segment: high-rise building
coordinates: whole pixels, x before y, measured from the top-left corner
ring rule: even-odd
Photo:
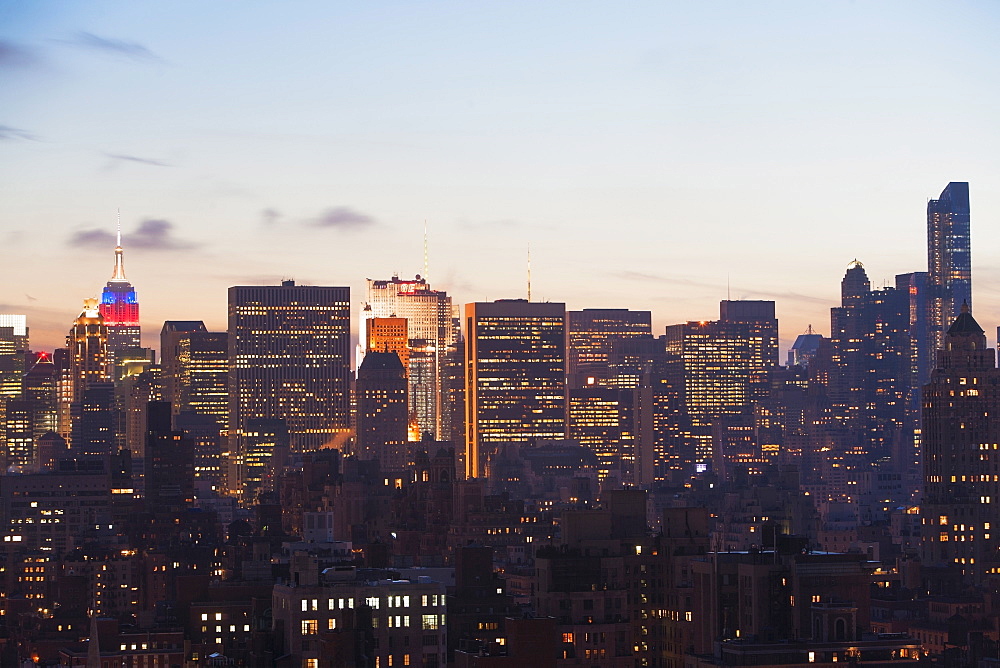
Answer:
[[[365,320],[366,336],[365,354],[372,352],[392,352],[397,354],[404,367],[404,374],[408,374],[410,354],[407,319],[397,317],[376,317]]]
[[[294,451],[302,452],[346,443],[350,429],[350,288],[341,287],[299,286],[288,279],[278,286],[237,286],[229,289],[229,416],[231,433],[240,434],[250,419],[285,419]]]
[[[761,397],[767,388],[762,387],[763,380],[768,371],[778,366],[779,353],[778,348],[778,321],[775,314],[775,302],[762,300],[722,300],[720,304],[720,321],[741,324],[747,327],[750,344],[751,390],[751,397],[755,399]]]
[[[418,434],[430,433],[434,440],[443,441],[461,437],[451,432],[453,406],[450,398],[455,393],[449,382],[449,368],[455,364],[453,358],[457,356],[458,330],[451,298],[446,292],[432,289],[426,278],[417,275],[414,280],[404,280],[395,275],[389,280],[367,280],[367,302],[361,317],[366,320],[374,318],[402,318],[406,319],[409,350],[409,359],[407,365],[410,411],[415,416]]]
[[[611,476],[620,482],[628,471],[623,471],[625,462],[633,462],[637,429],[635,415],[636,390],[611,387],[592,387],[588,388],[572,388],[568,390],[568,433],[570,439],[594,451],[599,461],[599,476],[602,481]]]
[[[467,304],[465,311],[466,341],[466,426],[465,473],[468,478],[483,477],[488,456],[497,446],[507,443],[529,443],[539,439],[563,439],[566,435],[567,406],[566,397],[566,311],[563,303],[539,303],[522,300],[501,300],[496,302]]]
[[[922,563],[929,566],[950,566],[962,571],[971,584],[980,585],[1000,572],[1000,528],[991,528],[1000,516],[996,507],[1000,502],[1000,483],[996,474],[997,444],[1000,440],[1000,371],[996,367],[995,350],[988,348],[984,332],[965,306],[948,331],[944,347],[938,352],[937,365],[930,383],[924,388],[923,443],[924,494],[921,505],[922,525]]]
[[[85,299],[83,310],[74,323],[67,338],[67,342],[70,353],[69,357],[70,375],[72,386],[72,401],[79,401],[84,390],[92,383],[102,383],[111,381],[110,365],[108,355],[108,332],[103,316],[99,313],[97,299]]]
[[[666,327],[666,353],[674,356],[681,370],[675,376],[694,441],[694,459],[697,469],[708,468],[712,459],[712,423],[727,416],[745,415],[754,398],[753,389],[777,362],[777,321],[773,318],[774,302],[742,302],[724,301],[720,310],[725,319],[714,321],[695,321]]]
[[[8,462],[20,462],[24,457],[24,440],[25,436],[23,420],[24,407],[19,407],[8,424],[7,415],[8,404],[20,398],[23,390],[23,378],[28,345],[28,333],[25,315],[0,314],[0,452]],[[8,434],[17,443],[7,443]]]
[[[178,513],[191,506],[194,498],[194,453],[192,441],[181,431],[173,430],[171,422],[171,407],[168,402],[149,402],[146,409],[147,423],[144,472],[145,476],[144,496],[147,510],[156,513],[169,512]]]
[[[407,466],[409,451],[407,444],[408,427],[407,384],[405,370],[399,357],[395,352],[384,352],[368,351],[359,370],[356,384],[357,416],[356,453],[361,460],[378,459],[383,471],[401,471]]]
[[[103,290],[99,309],[107,329],[108,349],[112,359],[116,352],[131,348],[141,347],[140,338],[139,304],[135,290],[126,278],[123,261],[123,248],[121,242],[121,234],[119,229],[115,254],[115,264],[112,277]]]
[[[858,454],[873,460],[895,455],[894,460],[902,463],[904,455],[908,460],[915,427],[909,409],[913,378],[911,372],[911,298],[909,291],[890,287],[873,291],[861,262],[854,261],[842,280],[842,306],[831,309],[831,330],[832,364],[829,390],[835,413],[843,425],[852,431],[852,446]]]
[[[581,311],[568,311],[568,335],[569,373],[574,377],[590,374],[600,375],[609,365],[614,341],[618,339],[651,335],[651,313],[647,311],[633,311],[626,309],[585,309]]]
[[[945,333],[952,321],[960,314],[963,302],[972,307],[969,183],[965,182],[950,182],[938,198],[927,202],[927,237],[928,265],[927,282],[929,290],[929,323],[932,352],[944,347]]]
[[[228,393],[228,334],[224,332],[209,332],[202,321],[165,321],[161,333],[161,355],[163,395],[171,404],[174,413],[189,412],[213,417],[224,430],[228,425],[229,398]]]

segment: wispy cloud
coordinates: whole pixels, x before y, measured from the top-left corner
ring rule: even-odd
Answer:
[[[373,217],[346,206],[339,206],[326,209],[319,216],[305,221],[306,225],[312,227],[350,231],[360,230],[372,227],[376,222]]]
[[[0,39],[0,68],[22,68],[31,66],[37,63],[39,59],[38,55],[31,49],[23,45]]]
[[[22,129],[0,124],[0,140],[21,140],[36,141],[39,139],[36,136]]]
[[[173,166],[168,163],[159,160],[124,154],[120,154],[104,153],[107,157],[115,161],[123,161],[136,163],[145,165],[161,167],[168,167]]]
[[[269,226],[275,224],[278,220],[282,218],[282,213],[274,208],[266,208],[261,211],[261,222],[265,225]]]
[[[123,234],[124,245],[131,249],[137,249],[167,251],[175,251],[192,250],[197,248],[201,245],[191,241],[178,238],[175,233],[173,224],[167,220],[155,219],[148,219],[141,222],[134,232]],[[68,241],[68,245],[101,248],[105,249],[115,244],[115,235],[108,230],[98,229],[79,230],[73,234]]]
[[[67,41],[69,44],[114,55],[121,56],[136,60],[161,61],[162,59],[142,44],[118,39],[99,36],[89,32],[79,32],[71,39]]]

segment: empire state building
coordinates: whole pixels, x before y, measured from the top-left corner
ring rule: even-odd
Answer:
[[[139,305],[135,289],[126,279],[123,261],[123,248],[121,242],[121,233],[119,228],[115,253],[115,264],[112,277],[103,290],[99,310],[107,328],[107,348],[112,355],[126,349],[140,347]]]

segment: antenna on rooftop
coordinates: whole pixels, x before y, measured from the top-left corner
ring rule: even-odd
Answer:
[[[530,302],[531,300],[531,265],[530,242],[527,246],[527,301]]]
[[[428,241],[427,230],[427,222],[425,218],[424,223],[423,254],[424,267],[423,272],[423,277],[425,281],[428,281],[429,271]]]

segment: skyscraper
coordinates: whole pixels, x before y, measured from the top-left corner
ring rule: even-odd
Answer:
[[[609,366],[613,343],[617,339],[651,335],[651,313],[647,311],[631,311],[627,309],[585,309],[581,311],[568,311],[568,337],[569,371],[574,377],[593,373],[599,374]]]
[[[125,276],[123,260],[123,248],[121,242],[121,233],[119,228],[115,253],[115,263],[112,277],[103,290],[99,310],[107,329],[108,349],[112,359],[116,351],[140,347],[139,304],[135,290]]]
[[[79,402],[85,390],[91,383],[102,383],[111,381],[111,367],[108,356],[108,331],[103,317],[99,311],[97,299],[85,299],[84,309],[75,321],[68,336],[70,381],[72,385],[72,402]]]
[[[960,314],[963,302],[972,307],[969,183],[965,182],[950,182],[937,200],[929,200],[927,205],[928,271],[927,281],[929,289],[929,322],[932,350],[937,351],[944,347],[945,333],[952,321]]]
[[[842,424],[851,430],[854,453],[868,457],[870,461],[886,458],[901,466],[904,460],[909,461],[914,432],[913,412],[909,409],[913,377],[911,371],[911,297],[908,290],[891,287],[871,291],[867,275],[860,262],[854,261],[847,271],[842,282],[842,306],[831,309],[831,330],[832,364],[829,389],[835,413]]]
[[[694,443],[694,459],[697,468],[707,468],[712,457],[712,423],[727,416],[747,415],[754,396],[754,386],[761,383],[766,371],[777,364],[777,321],[774,317],[774,302],[745,302],[723,301],[720,305],[721,320],[715,321],[695,321],[666,327],[666,352],[674,356],[682,370],[675,376],[681,381],[677,383],[689,422]]]
[[[539,303],[522,300],[501,300],[496,302],[467,304],[465,311],[466,341],[466,427],[465,472],[467,478],[482,477],[489,454],[496,446],[506,443],[528,443],[538,439],[565,439],[567,414],[566,393],[566,311],[563,303]]]
[[[224,429],[228,426],[229,399],[228,394],[228,334],[224,332],[209,332],[202,321],[165,321],[161,333],[161,345],[160,350],[162,370],[163,396],[170,403],[175,414],[187,412],[210,416]]]
[[[415,416],[419,433],[430,433],[435,440],[444,441],[461,435],[451,433],[452,407],[449,397],[454,393],[449,384],[448,368],[453,364],[452,358],[459,354],[456,347],[458,336],[451,298],[446,292],[432,289],[426,279],[418,275],[412,280],[404,280],[395,275],[389,280],[367,280],[367,301],[362,317],[366,320],[374,318],[406,318],[409,346],[408,376],[410,410]]]
[[[1000,485],[997,474],[997,444],[1000,440],[1000,370],[996,369],[995,350],[987,348],[986,336],[966,306],[948,331],[930,382],[924,389],[923,441],[924,493],[922,505],[922,563],[931,566],[949,566],[961,569],[971,584],[982,585],[985,579],[1000,573],[1000,528],[991,528],[1000,516],[996,508],[1000,501]]]
[[[404,368],[397,353],[389,351],[382,352],[368,351],[360,368],[356,384],[357,406],[357,441],[356,453],[360,459],[379,459],[382,471],[401,471],[406,467],[409,453],[407,445],[408,416],[407,399],[407,382]]]
[[[346,442],[350,428],[350,288],[343,287],[298,286],[288,279],[279,286],[237,286],[229,289],[229,409],[230,431],[238,436],[251,418],[286,420],[293,451],[303,452]]]

